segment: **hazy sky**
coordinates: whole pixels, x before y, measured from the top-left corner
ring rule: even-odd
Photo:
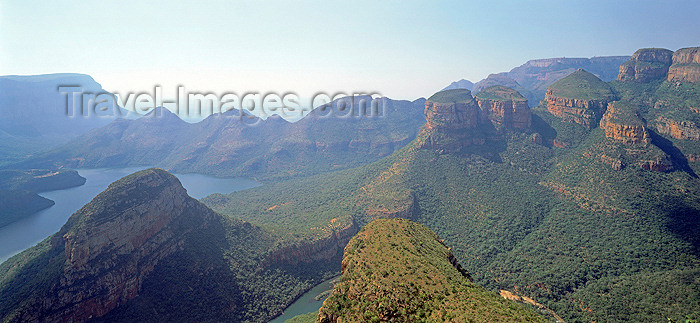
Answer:
[[[0,0],[0,74],[37,74],[61,72],[77,72],[91,75],[108,90],[122,93],[135,90],[151,90],[156,83],[174,94],[176,84],[183,84],[189,90],[247,92],[296,92],[303,96],[319,91],[376,92],[396,99],[412,99],[429,95],[461,77],[477,82],[491,73],[506,71],[533,58],[627,55],[642,47],[663,47],[675,50],[682,47],[700,46],[700,1],[564,1],[355,1],[335,4],[330,1],[54,1]]]

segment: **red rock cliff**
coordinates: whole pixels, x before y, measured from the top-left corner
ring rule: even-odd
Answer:
[[[618,101],[609,104],[606,112],[600,122],[600,126],[605,132],[606,137],[627,144],[650,143],[651,139],[646,127],[637,114],[636,109],[627,103]]]
[[[53,237],[52,244],[55,248],[64,247],[66,260],[60,282],[52,287],[49,294],[31,301],[37,303],[26,307],[15,317],[20,321],[82,322],[101,316],[138,295],[143,282],[159,261],[179,249],[184,241],[183,234],[206,227],[216,217],[215,213],[187,195],[186,191],[174,176],[160,169],[150,169],[129,176],[115,183],[74,214],[63,228]]]
[[[632,59],[622,64],[619,69],[618,80],[626,82],[638,82],[642,83],[661,78],[665,78],[669,70],[669,66],[671,65],[673,52],[667,49],[653,48],[637,50],[633,55]]]
[[[692,48],[686,48],[680,49],[673,54],[672,62],[673,62],[668,71],[668,81],[700,83],[700,47],[696,47]]]

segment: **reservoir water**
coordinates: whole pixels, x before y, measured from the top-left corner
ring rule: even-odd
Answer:
[[[340,277],[336,277],[323,282],[313,288],[304,294],[287,308],[285,309],[283,314],[272,320],[268,323],[283,323],[287,320],[299,315],[317,311],[322,307],[323,301],[331,294],[327,294],[317,300],[316,297],[320,294],[333,288],[333,283]]]
[[[1,228],[0,229],[0,263],[12,256],[32,246],[58,231],[72,214],[90,201],[110,184],[118,179],[147,167],[131,168],[77,169],[78,173],[87,180],[84,185],[72,188],[41,193],[38,194],[54,201],[56,205]],[[242,178],[219,178],[198,174],[174,174],[179,179],[190,196],[198,199],[214,193],[229,193],[261,185],[252,179]]]

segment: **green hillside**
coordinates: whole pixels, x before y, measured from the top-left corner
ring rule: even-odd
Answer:
[[[504,100],[525,101],[526,99],[517,91],[508,87],[503,86],[499,85],[495,85],[486,88],[475,95],[475,97],[481,99],[500,100]]]
[[[341,222],[353,222],[360,226],[376,218],[399,216],[418,221],[436,232],[452,250],[455,256],[473,276],[475,282],[490,290],[506,290],[529,297],[553,310],[568,322],[596,321],[623,321],[656,322],[671,318],[681,320],[687,315],[698,316],[700,293],[698,277],[700,222],[700,181],[683,166],[667,172],[650,171],[634,166],[637,161],[667,155],[670,149],[684,149],[661,135],[654,137],[651,144],[625,145],[606,137],[601,129],[586,130],[578,124],[563,123],[543,109],[536,109],[535,129],[544,139],[541,145],[529,134],[511,134],[504,137],[500,145],[491,145],[469,154],[453,154],[421,148],[414,142],[396,153],[371,165],[303,180],[280,183],[226,196],[211,197],[203,201],[231,217],[243,214],[248,221],[274,227],[283,232],[286,225],[276,225],[277,220],[289,224],[310,221],[318,228]],[[616,172],[601,159],[602,154],[618,158],[631,165]],[[299,237],[309,237],[311,232],[297,225],[289,225]],[[645,113],[653,108],[636,102],[642,120],[648,120]],[[655,103],[657,90],[651,86],[650,99]],[[655,287],[653,291],[644,287],[641,282]],[[622,97],[634,97],[633,89]],[[566,144],[552,145],[547,139]],[[686,145],[693,146],[695,142],[686,139]]]
[[[469,103],[472,99],[471,92],[466,89],[454,89],[448,90],[438,92],[428,98],[428,101],[439,103]]]
[[[325,301],[319,313],[318,322],[361,322],[389,322],[464,322],[468,321],[489,322],[547,322],[532,311],[485,290],[472,282],[467,273],[456,263],[449,248],[443,244],[437,235],[422,225],[403,219],[383,219],[374,221],[367,225],[348,243],[343,260],[343,274],[340,283],[336,284],[333,294]]]
[[[613,93],[609,85],[594,75],[582,69],[576,71],[561,79],[548,87],[552,94],[559,97],[582,100],[592,100],[605,98],[608,99],[613,97]]]

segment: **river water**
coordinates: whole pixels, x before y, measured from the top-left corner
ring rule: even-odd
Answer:
[[[148,167],[131,168],[77,169],[78,173],[87,179],[86,183],[81,186],[67,189],[45,192],[39,195],[55,201],[55,205],[49,208],[0,228],[0,263],[12,256],[32,246],[58,231],[72,214],[84,205],[91,201],[95,196],[107,188],[109,184],[125,176]],[[214,193],[229,193],[261,185],[252,179],[242,178],[219,178],[198,174],[174,174],[187,190],[189,195],[198,199]]]
[[[303,295],[283,311],[285,312],[268,323],[282,323],[298,315],[314,312],[319,310],[323,304],[323,301],[330,295],[328,294],[318,300],[314,299],[318,295],[333,288],[333,282],[339,277],[336,277],[319,284]]]

